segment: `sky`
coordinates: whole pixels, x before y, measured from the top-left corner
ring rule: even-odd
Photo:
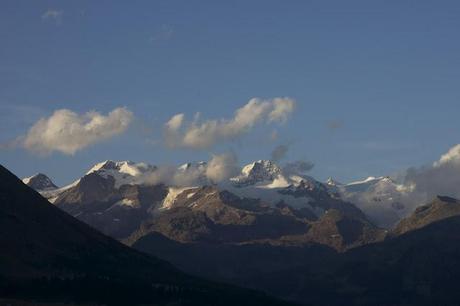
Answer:
[[[330,176],[344,183],[370,176],[390,175],[408,168],[432,163],[459,142],[460,82],[460,4],[456,1],[133,1],[10,1],[0,0],[0,163],[21,177],[43,171],[59,185],[68,183],[85,173],[93,164],[107,159],[142,161],[154,164],[179,164],[190,161],[208,160],[214,153],[233,152],[241,165],[255,160],[270,158],[272,151],[281,145],[287,149],[280,163],[297,160],[309,161],[314,164],[311,175],[322,180]],[[187,131],[203,128],[212,139],[204,145],[191,145],[186,140]],[[164,126],[176,114],[183,114],[181,129],[172,141]],[[239,118],[235,111],[249,105],[264,108],[257,118]],[[283,116],[273,119],[270,113],[279,106],[285,107]]]

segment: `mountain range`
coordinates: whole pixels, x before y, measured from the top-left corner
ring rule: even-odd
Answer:
[[[41,174],[23,181],[38,191],[58,207],[116,239],[132,239],[150,231],[157,231],[174,240],[188,242],[204,240],[231,242],[224,236],[231,236],[234,243],[267,243],[293,245],[320,242],[341,250],[379,240],[385,236],[385,232],[410,213],[401,201],[406,190],[388,177],[371,178],[348,184],[341,184],[330,179],[326,182],[320,182],[309,176],[286,170],[269,160],[259,160],[244,166],[239,174],[217,184],[209,180],[205,175],[207,164],[203,162],[185,164],[175,169],[177,176],[182,177],[186,184],[150,183],[157,172],[162,171],[158,167],[143,163],[106,161],[94,165],[86,174],[69,185],[59,188],[49,187],[54,185],[49,178]],[[181,226],[173,226],[179,222]]]
[[[301,245],[313,242],[323,243],[340,250],[378,240],[384,236],[384,230],[378,227],[355,205],[342,198],[342,188],[317,181],[311,177],[294,173],[284,173],[282,169],[271,161],[260,160],[243,167],[240,174],[218,184],[210,182],[204,175],[205,163],[189,163],[178,167],[177,171],[184,176],[193,176],[194,180],[190,186],[173,186],[162,183],[152,185],[148,183],[150,178],[159,168],[143,163],[105,161],[93,166],[85,175],[69,185],[61,188],[36,190],[58,207],[115,239],[132,241],[152,231],[161,233],[167,237],[180,242],[196,242],[267,243],[289,245]],[[52,181],[48,178],[40,175],[43,181]]]
[[[105,234],[114,238],[133,248],[168,261],[185,272],[214,281],[222,282],[267,292],[283,299],[305,304],[320,305],[359,305],[430,305],[438,301],[460,301],[448,280],[460,275],[460,268],[456,263],[460,223],[460,201],[440,195],[428,203],[408,204],[407,200],[410,188],[396,182],[389,177],[372,177],[356,182],[342,184],[331,179],[321,182],[305,174],[281,167],[268,160],[259,160],[245,166],[235,175],[216,183],[206,175],[208,165],[204,162],[188,163],[173,169],[173,174],[182,180],[157,180],[158,175],[165,169],[143,163],[106,161],[97,164],[71,184],[58,189],[45,175],[24,179],[24,183],[35,189],[57,207]],[[440,262],[436,262],[436,254],[440,254]]]
[[[0,242],[2,249],[0,256],[0,297],[24,300],[17,305],[27,301],[39,301],[49,303],[69,303],[135,305],[139,304],[172,305],[195,305],[274,304],[283,304],[258,292],[211,282],[187,275],[166,262],[135,250],[99,232],[52,205],[36,192],[24,184],[4,167],[0,166]],[[36,183],[32,178],[28,183]],[[13,305],[17,302],[6,302]]]

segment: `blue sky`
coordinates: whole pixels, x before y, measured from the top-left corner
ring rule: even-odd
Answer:
[[[56,109],[68,109],[80,114],[93,110],[106,114],[117,107],[125,106],[136,116],[126,132],[68,155],[59,152],[43,155],[17,147],[0,149],[0,162],[21,177],[39,172],[47,173],[59,184],[67,183],[84,173],[90,165],[105,159],[144,161],[155,164],[169,163],[174,164],[194,160],[207,160],[211,153],[235,151],[241,164],[257,159],[268,158],[273,148],[280,144],[290,144],[286,160],[309,160],[316,164],[310,174],[322,180],[330,176],[342,181],[395,173],[408,167],[431,163],[459,141],[460,55],[460,4],[455,1],[127,1],[0,1],[0,143],[5,144],[22,135],[40,118],[49,117]],[[205,150],[169,149],[161,142],[163,125],[173,114],[184,113],[190,118],[199,111],[203,119],[230,118],[253,97],[267,98],[290,97],[296,100],[298,106],[283,125],[259,125],[238,140],[224,142]],[[273,130],[277,130],[277,140],[269,139]]]

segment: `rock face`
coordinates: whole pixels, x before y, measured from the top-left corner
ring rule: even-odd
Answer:
[[[143,185],[144,178],[156,171],[156,167],[142,163],[105,161],[95,165],[81,178],[70,185],[56,190],[41,192],[43,196],[47,197],[53,204],[75,217],[108,235],[117,239],[122,239],[127,237],[138,228],[140,224],[150,216],[150,211],[160,204],[167,194],[167,188],[162,185]]]
[[[79,180],[77,184],[58,195],[54,202],[55,205],[106,234],[118,239],[122,239],[128,237],[132,232],[138,228],[140,223],[147,219],[150,215],[149,211],[156,208],[167,195],[167,189],[162,185],[149,186],[125,184],[116,189],[115,180],[112,176],[104,177],[97,173],[89,173]]]
[[[317,221],[311,223],[311,228],[305,235],[304,240],[320,244],[329,246],[337,250],[344,250],[371,243],[383,240],[385,236],[385,231],[376,227],[364,218],[361,218],[355,215],[351,215],[334,209],[331,209]]]
[[[276,209],[279,204],[287,206],[297,214],[301,211],[306,212],[319,218],[328,210],[333,209],[366,219],[379,227],[389,229],[412,212],[414,206],[407,204],[407,200],[412,197],[409,186],[400,185],[388,177],[370,177],[362,181],[343,184],[329,178],[324,184],[307,175],[280,167],[270,160],[258,160],[243,167],[239,175],[215,184],[206,177],[207,162],[186,163],[176,169],[173,175],[174,179],[162,183],[167,185],[150,187],[159,180],[151,179],[160,176],[164,170],[152,165],[127,161],[112,161],[108,160],[95,165],[81,178],[70,185],[58,189],[50,188],[42,184],[34,186],[44,197],[75,216],[108,234],[119,239],[124,239],[130,235],[135,227],[152,216],[157,215],[174,206],[176,199],[182,192],[198,187],[215,186],[221,191],[227,191],[243,199],[258,200]]]
[[[141,229],[129,239],[133,242],[141,237],[153,232],[158,232],[174,240],[182,242],[235,243],[248,242],[266,238],[277,238],[290,234],[300,234],[306,232],[309,227],[307,219],[284,213],[280,208],[273,208],[256,199],[243,199],[227,191],[221,191],[214,187],[207,186],[188,190],[183,192],[176,198],[174,206],[157,214],[150,220],[142,225]]]
[[[252,243],[268,243],[276,245],[303,245],[311,243],[322,243],[341,251],[373,241],[382,239],[381,231],[367,220],[365,215],[354,205],[342,200],[326,185],[307,176],[292,174],[286,175],[277,165],[270,161],[260,160],[245,166],[240,175],[221,185],[211,185],[205,178],[206,163],[187,163],[177,169],[178,174],[184,173],[185,177],[194,177],[198,187],[178,187],[144,183],[146,176],[154,174],[157,168],[143,163],[105,161],[95,165],[81,178],[70,185],[57,190],[41,193],[50,199],[58,207],[106,234],[120,240],[125,240],[131,243],[143,236],[156,232],[176,241],[187,243],[196,242],[245,244]],[[339,214],[336,225],[332,226],[328,216]],[[347,226],[354,227],[348,231]]]
[[[210,278],[265,290],[278,296],[296,301],[302,304],[323,305],[457,305],[460,301],[460,296],[455,280],[460,277],[460,264],[458,260],[460,253],[460,216],[455,215],[425,225],[397,236],[389,236],[384,240],[352,249],[342,253],[338,253],[317,244],[290,247],[267,244],[252,244],[238,245],[194,243],[190,244],[178,243],[156,233],[144,236],[135,242],[134,247],[169,260],[185,271]],[[332,229],[339,219],[336,215],[323,222],[332,223],[325,229]],[[446,202],[454,205],[453,200],[444,198],[441,202]]]
[[[208,186],[185,190],[175,197],[173,205],[153,215],[151,219],[143,223],[139,230],[133,233],[127,241],[130,245],[142,237],[154,233],[160,233],[168,238],[182,243],[201,242],[212,243],[255,244],[266,243],[274,245],[299,246],[315,243],[324,244],[341,251],[348,248],[383,239],[383,231],[371,224],[359,210],[350,208],[350,204],[329,198],[328,206],[337,208],[327,210],[320,218],[307,208],[295,209],[280,201],[275,208],[259,199],[242,198],[226,190],[222,191],[215,187]]]
[[[242,303],[248,305],[252,302],[261,305],[277,302],[255,293],[214,284],[184,275],[169,264],[163,261],[136,251],[100,233],[52,205],[0,165],[0,243],[2,247],[0,265],[0,296],[18,299],[46,300],[46,302],[81,302],[101,304],[174,304],[179,303],[232,305]]]
[[[460,201],[456,199],[448,197],[442,196],[437,196],[433,201],[425,205],[417,207],[413,214],[399,222],[392,231],[392,235],[400,235],[405,233],[411,231],[424,227],[432,223],[455,216],[460,216]]]

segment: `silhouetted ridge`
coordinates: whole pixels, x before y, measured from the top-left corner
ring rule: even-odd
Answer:
[[[457,203],[460,201],[456,199],[451,197],[446,196],[442,196],[438,195],[437,198],[440,200],[444,202],[453,203]]]
[[[134,250],[98,232],[52,205],[35,191],[24,184],[4,167],[0,165],[0,244],[2,248],[0,256],[0,297],[20,299],[46,300],[48,302],[82,302],[94,304],[121,305],[151,304],[232,305],[244,304],[251,305],[278,304],[279,302],[256,292],[213,283],[183,274],[167,262]]]

